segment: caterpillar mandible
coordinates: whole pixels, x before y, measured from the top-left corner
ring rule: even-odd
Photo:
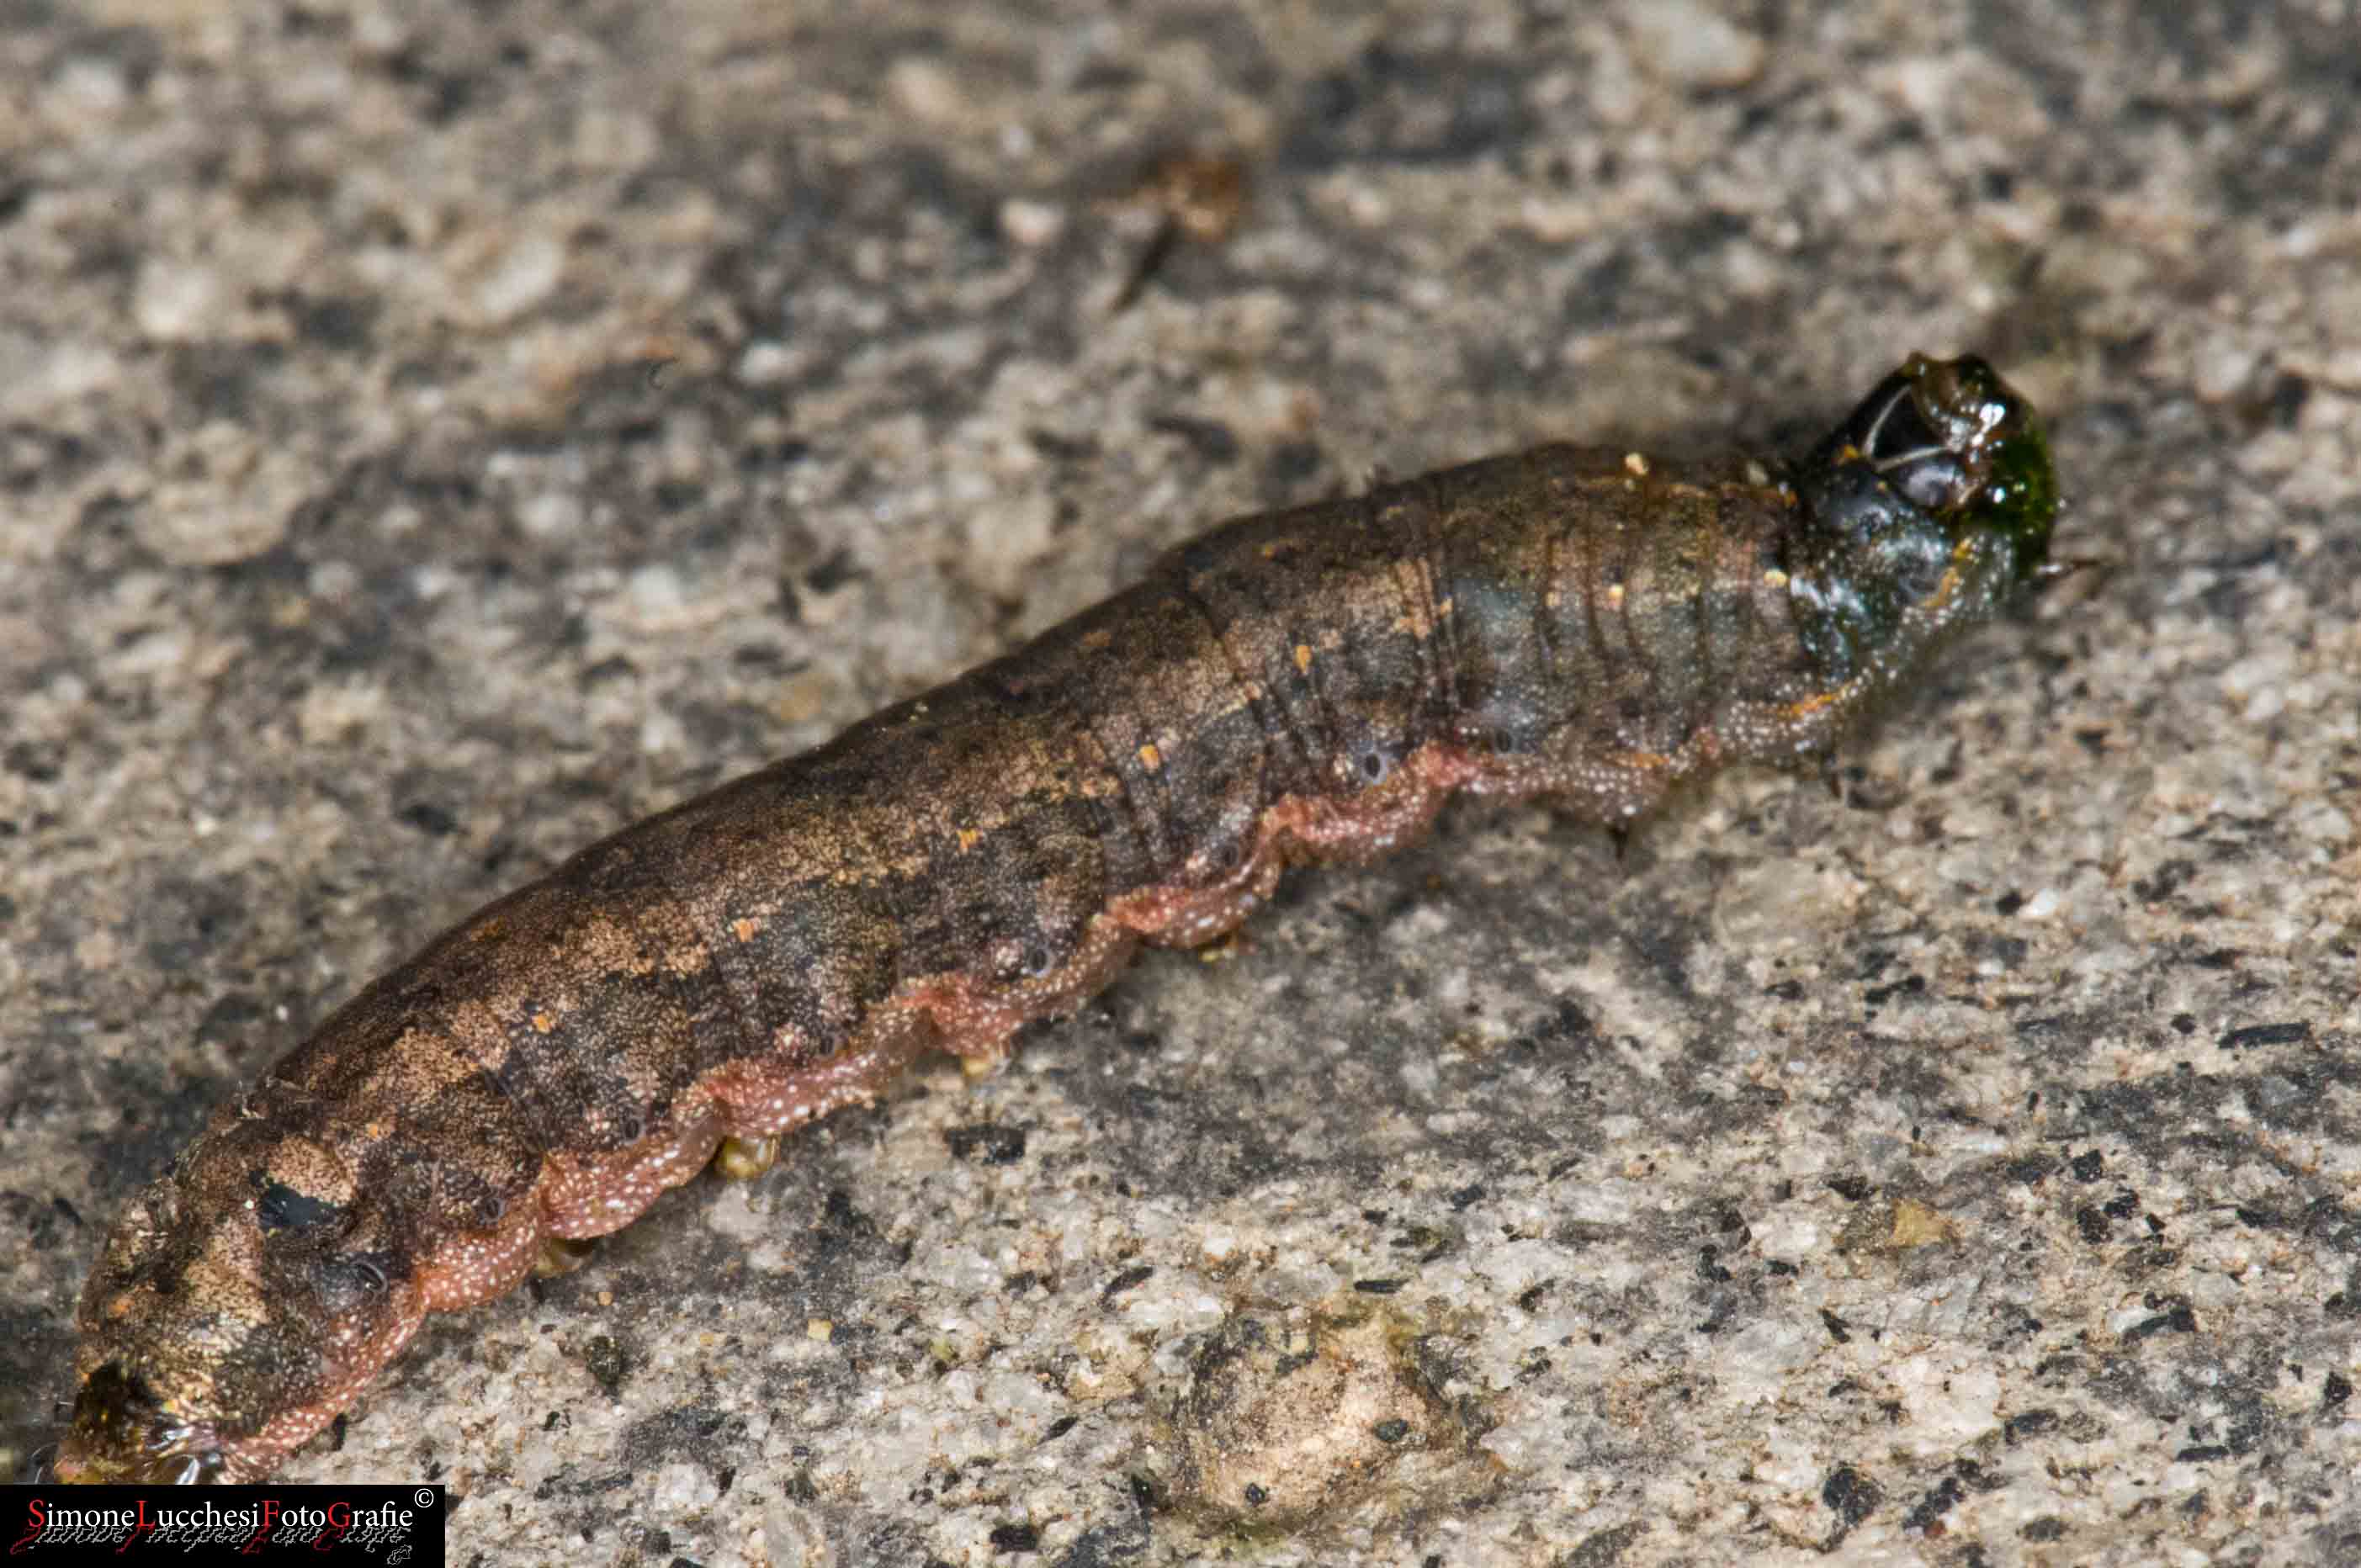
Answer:
[[[1425,828],[1451,793],[1551,800],[1586,818],[1621,827],[1728,763],[1823,762],[1850,725],[2048,566],[2059,491],[2032,408],[1981,360],[1911,357],[1801,461],[1779,475],[1754,462],[1675,466],[1619,450],[1552,445],[1220,526],[1162,559],[1144,580],[1012,652],[793,757],[616,834],[469,917],[361,992],[229,1105],[121,1215],[82,1297],[74,1416],[54,1463],[63,1479],[257,1480],[346,1407],[434,1312],[486,1302],[516,1286],[554,1246],[616,1230],[717,1157],[733,1173],[769,1164],[783,1131],[872,1096],[924,1048],[995,1060],[1025,1021],[1070,1010],[1112,981],[1138,943],[1199,944],[1240,925],[1293,861],[1380,853]]]

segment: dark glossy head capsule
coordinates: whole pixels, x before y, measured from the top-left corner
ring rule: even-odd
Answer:
[[[1916,355],[1885,380],[1807,457],[1795,479],[1806,518],[1787,565],[1806,644],[1832,685],[1867,678],[1887,684],[1921,663],[1953,632],[1983,619],[2044,568],[2059,501],[2048,446],[2030,405],[1979,357],[1940,361]]]
[[[1915,508],[1953,518],[1962,531],[1993,530],[2015,544],[2018,576],[2028,579],[2045,560],[2058,499],[2048,447],[2029,404],[1978,356],[1943,362],[1915,355],[1871,393],[1808,459],[1806,469],[1829,475],[1850,467],[1865,468]]]

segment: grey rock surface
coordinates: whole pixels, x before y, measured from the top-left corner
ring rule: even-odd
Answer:
[[[1217,518],[1556,436],[1777,449],[1817,431],[1908,349],[1986,352],[2048,411],[2074,505],[2060,546],[2099,565],[1976,643],[1854,753],[1844,798],[1784,777],[1731,777],[1630,849],[1535,811],[1468,812],[1386,866],[1301,875],[1226,962],[1161,952],[984,1082],[933,1063],[873,1111],[837,1116],[753,1184],[693,1183],[570,1277],[434,1325],[292,1479],[443,1479],[454,1563],[1631,1565],[1691,1563],[2353,1563],[2361,1539],[2361,126],[2350,6],[1801,4],[914,5],[200,5],[23,7],[0,50],[0,1458],[52,1436],[81,1282],[115,1208],[218,1103],[359,985],[470,908],[612,828],[832,730],[1080,608]],[[1183,148],[1235,155],[1253,197],[1226,241],[1179,237],[1125,303],[1159,222],[1139,174]]]

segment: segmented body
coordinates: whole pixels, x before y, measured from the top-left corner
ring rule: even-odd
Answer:
[[[1819,758],[1852,715],[1944,633],[1982,614],[2026,569],[2015,556],[1895,606],[1875,647],[1829,598],[1861,588],[1831,565],[1827,477],[1879,457],[1883,419],[1793,483],[1750,464],[1675,466],[1619,451],[1552,446],[1220,527],[1167,557],[1143,581],[1015,651],[798,755],[620,832],[475,915],[363,991],[229,1107],[124,1216],[82,1302],[82,1404],[61,1470],[257,1476],[350,1402],[431,1312],[483,1302],[518,1285],[549,1241],[614,1231],[733,1140],[761,1140],[875,1092],[926,1047],[992,1061],[1026,1020],[1067,1010],[1110,981],[1138,943],[1196,944],[1236,927],[1296,860],[1378,853],[1424,828],[1452,792],[1548,797],[1602,823],[1642,817],[1679,784],[1730,761]]]

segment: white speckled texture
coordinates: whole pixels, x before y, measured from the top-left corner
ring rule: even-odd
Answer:
[[[2361,1550],[2361,145],[2349,6],[1682,5],[853,5],[211,7],[115,0],[84,12],[38,5],[0,33],[0,1430],[10,1457],[49,1437],[80,1280],[116,1206],[215,1104],[365,980],[474,905],[612,827],[835,729],[1075,609],[1215,519],[1551,437],[1778,448],[1816,433],[1908,350],[1985,352],[2051,413],[2081,575],[1969,651],[1853,756],[1845,800],[1784,778],[1731,778],[1629,853],[1532,810],[1467,814],[1385,866],[1290,881],[1227,962],[1160,953],[985,1080],[933,1062],[883,1104],[807,1128],[751,1188],[694,1183],[567,1278],[429,1326],[416,1350],[291,1478],[435,1475],[453,1486],[455,1563],[1595,1567],[1695,1563],[2339,1563]],[[1116,310],[1157,219],[1122,198],[1152,159],[1187,145],[1236,150],[1256,194],[1225,245],[1183,244]],[[1280,1518],[1203,1491],[1190,1450],[1219,1414],[1228,1447],[1291,1466]],[[1222,1356],[1252,1322],[1337,1357]],[[1320,1408],[1406,1425],[1304,1437]]]

